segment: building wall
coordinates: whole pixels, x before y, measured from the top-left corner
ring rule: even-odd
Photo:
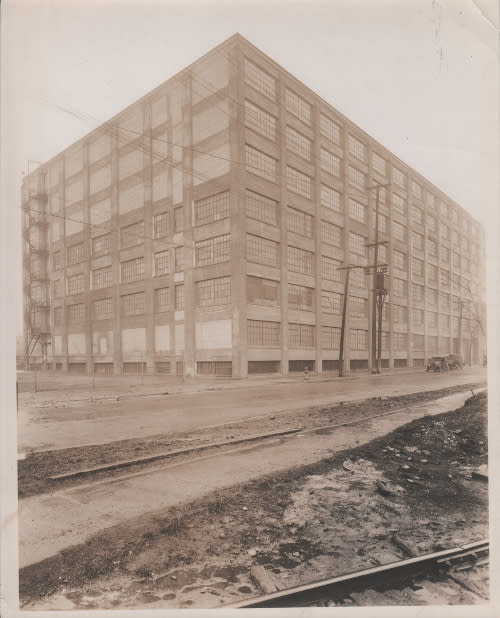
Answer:
[[[336,367],[345,272],[336,269],[347,264],[366,265],[373,262],[372,250],[364,246],[374,242],[375,184],[390,185],[380,193],[380,240],[388,241],[378,261],[389,264],[389,295],[384,314],[383,358],[386,366],[423,365],[429,356],[454,352],[461,319],[464,352],[481,335],[470,315],[472,298],[482,295],[484,285],[482,229],[466,212],[251,45],[236,36],[37,170],[46,174],[48,225],[44,228],[25,219],[25,321],[28,340],[32,323],[32,297],[41,293],[33,283],[29,235],[33,228],[47,230],[50,309],[50,360],[53,365],[66,369],[121,373],[129,371],[232,374],[235,378],[258,372],[332,369]],[[372,281],[360,270],[352,270],[345,359],[353,368],[367,367],[371,359]],[[23,188],[23,203],[30,213],[37,203],[27,180]],[[474,360],[482,359],[478,343]]]

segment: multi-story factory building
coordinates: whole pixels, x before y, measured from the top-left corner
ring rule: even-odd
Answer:
[[[482,360],[485,339],[479,301],[484,293],[483,229],[466,211],[239,35],[235,35],[149,94],[29,174],[23,185],[25,336],[32,362],[63,370],[100,373],[155,372],[243,377],[248,374],[331,370],[337,368],[345,272],[338,267],[370,264],[373,259],[376,184],[381,184],[379,210],[379,261],[388,264],[388,296],[383,315],[382,362],[385,367],[423,366],[428,357],[460,351],[474,362]],[[371,357],[372,278],[361,269],[353,269],[350,278],[344,355],[347,369],[368,368]]]

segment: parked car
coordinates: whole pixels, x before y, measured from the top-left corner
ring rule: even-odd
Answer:
[[[428,363],[426,370],[429,371],[448,371],[449,367],[448,368],[447,357],[440,357],[436,356],[431,358]]]
[[[446,358],[447,363],[450,370],[457,369],[463,369],[464,366],[462,358],[458,355],[452,354],[453,355],[448,355]]]

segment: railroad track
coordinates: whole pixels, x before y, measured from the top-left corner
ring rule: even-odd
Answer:
[[[371,588],[379,590],[388,590],[393,589],[418,577],[423,577],[449,570],[464,562],[476,561],[485,556],[489,556],[489,540],[483,540],[449,549],[404,560],[299,586],[244,601],[228,606],[234,608],[254,608],[297,607],[314,606],[326,601],[341,601],[354,592],[359,592]]]

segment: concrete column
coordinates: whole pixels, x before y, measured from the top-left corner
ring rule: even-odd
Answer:
[[[91,293],[91,256],[92,252],[91,243],[90,209],[89,204],[90,184],[89,161],[89,142],[85,141],[82,146],[82,164],[83,200],[82,205],[83,237],[83,241],[87,246],[87,252],[86,267],[88,279],[88,284],[85,297],[86,316],[86,320],[84,332],[85,338],[85,346],[87,358],[87,374],[92,376],[94,369],[94,365],[92,341],[93,323]]]
[[[145,360],[147,373],[153,373],[155,365],[155,331],[154,318],[155,314],[153,284],[153,268],[152,237],[153,233],[152,218],[152,166],[153,162],[152,155],[151,108],[151,100],[144,102],[143,113],[143,154],[144,212],[144,257],[145,267],[144,282],[145,306],[146,351]]]
[[[350,256],[349,233],[350,229],[348,211],[348,195],[349,191],[348,184],[347,138],[346,127],[344,123],[341,133],[341,144],[344,154],[340,167],[340,171],[343,188],[343,192],[341,196],[341,206],[344,217],[344,236],[343,240],[344,248],[344,266],[350,265]],[[349,274],[349,284],[344,335],[343,363],[344,367],[343,375],[348,376],[351,371],[350,363],[351,361],[351,335],[349,303],[349,298],[351,295],[350,289],[352,288],[352,273]],[[343,298],[345,295],[345,284],[347,274],[345,270],[342,273],[344,284]],[[369,344],[368,349],[371,349]],[[370,337],[370,330],[368,334]]]
[[[280,189],[280,197],[278,214],[279,218],[280,236],[280,299],[281,321],[281,371],[282,375],[289,375],[288,334],[288,240],[287,217],[287,208],[288,194],[286,182],[286,164],[287,160],[285,139],[286,131],[285,100],[285,88],[280,79],[276,80],[276,95],[279,108],[278,128],[276,138],[280,150],[281,156],[278,166]]]
[[[316,326],[315,325],[316,337],[315,343],[316,347],[315,364],[315,369],[317,373],[323,373],[322,362],[322,345],[321,336],[322,322],[321,318],[322,314],[321,300],[322,296],[321,250],[321,186],[321,182],[319,170],[320,164],[320,114],[317,106],[312,106],[312,126],[314,131],[313,142],[313,160],[315,163],[315,177],[313,181],[315,202],[314,219],[314,278],[315,282],[314,299],[314,306]]]
[[[63,241],[61,250],[63,267],[63,300],[62,335],[62,350],[63,358],[62,367],[63,371],[68,371],[69,367],[68,358],[68,307],[67,268],[67,254],[66,231],[65,219],[62,219],[62,235]],[[66,183],[65,168],[65,157],[61,156],[61,161],[60,184],[61,198],[62,216],[64,217],[66,213],[66,198],[65,187]]]
[[[240,48],[235,48],[234,60],[230,65],[230,77],[229,81],[230,129],[231,176],[230,184],[231,258],[232,265],[231,280],[232,326],[232,378],[245,378],[248,374],[247,314],[246,299],[246,275],[247,271],[246,250],[246,219],[243,176],[244,172],[242,166],[245,159],[244,144],[244,121],[243,114],[244,102],[242,77],[244,73],[243,66],[243,58]]]
[[[195,307],[196,301],[193,271],[194,259],[193,227],[192,223],[193,194],[193,151],[192,110],[191,81],[186,79],[179,87],[183,90],[182,106],[183,126],[183,197],[184,229],[183,234],[184,244],[184,378],[193,378],[196,374],[196,344],[195,321]]]
[[[114,371],[115,375],[121,375],[123,367],[122,358],[121,333],[121,315],[120,292],[120,258],[119,235],[119,185],[118,162],[118,150],[119,146],[118,131],[118,127],[114,126],[112,131],[111,140],[111,226],[111,243],[113,282],[112,294],[113,300],[113,355]]]

